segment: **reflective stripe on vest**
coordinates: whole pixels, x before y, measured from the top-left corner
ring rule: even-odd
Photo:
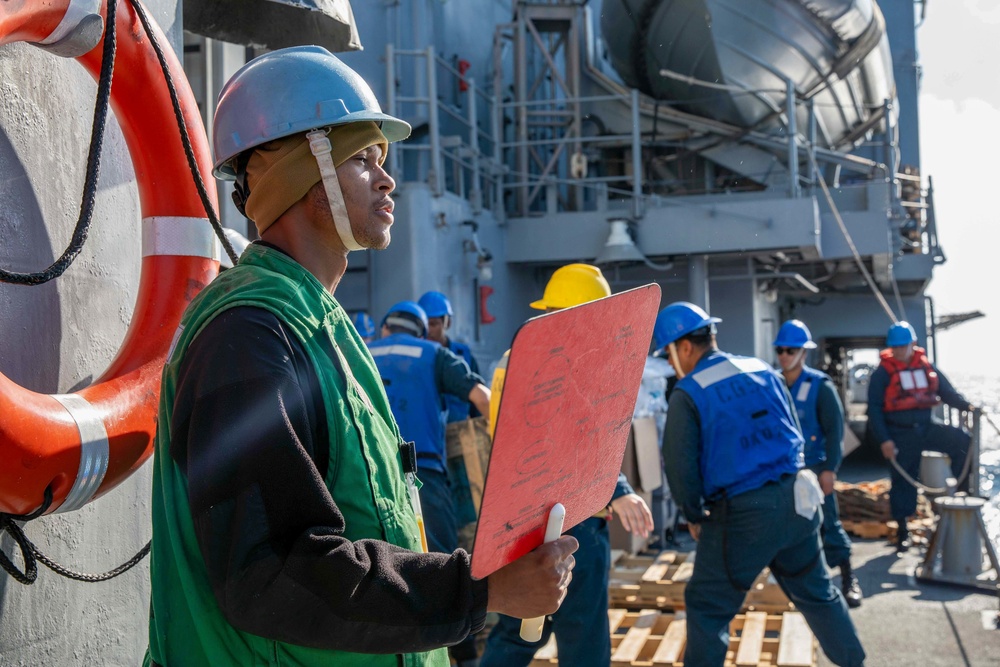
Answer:
[[[702,443],[700,465],[705,498],[711,501],[724,495],[733,496],[755,489],[788,473],[794,473],[801,467],[803,440],[796,427],[781,377],[760,359],[735,356],[713,350],[700,360],[692,373],[681,380],[676,387],[691,396],[699,413]]]
[[[407,333],[397,333],[371,343],[370,350],[382,379],[389,402],[403,439],[415,443],[421,466],[445,472],[446,464],[444,445],[444,403],[435,378],[435,360],[439,345],[435,342],[419,339]]]
[[[824,462],[826,458],[826,439],[818,419],[818,394],[822,384],[830,378],[823,373],[804,365],[799,377],[789,390],[794,400],[805,443],[804,448],[805,466],[811,466]]]

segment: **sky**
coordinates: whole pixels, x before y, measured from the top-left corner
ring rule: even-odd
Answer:
[[[922,172],[933,177],[939,240],[949,261],[936,269],[928,292],[934,299],[937,315],[979,310],[987,315],[939,334],[937,361],[945,375],[1000,377],[1000,356],[994,347],[1000,344],[1000,3],[996,0],[928,0],[926,19],[916,36],[923,75],[920,92],[920,128]]]

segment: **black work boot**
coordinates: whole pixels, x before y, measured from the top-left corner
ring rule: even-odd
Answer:
[[[847,604],[851,609],[860,607],[862,603],[863,595],[858,579],[853,573],[849,558],[840,564],[841,580],[841,590]]]
[[[898,523],[897,533],[896,552],[899,553],[907,552],[912,544],[909,538],[909,533],[905,519]]]

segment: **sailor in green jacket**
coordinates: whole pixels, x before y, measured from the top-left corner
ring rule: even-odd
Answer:
[[[536,550],[484,580],[472,579],[468,553],[424,554],[409,494],[403,443],[370,354],[334,295],[351,249],[385,249],[391,236],[394,180],[381,168],[389,143],[407,137],[409,125],[382,112],[365,81],[319,46],[273,51],[246,64],[222,90],[215,118],[215,175],[236,179],[236,203],[254,222],[262,238],[193,301],[183,317],[164,367],[153,477],[150,646],[145,664],[167,666],[284,665],[447,666],[446,647],[481,629],[488,611],[533,618],[556,611],[570,581],[576,540],[568,536]]]

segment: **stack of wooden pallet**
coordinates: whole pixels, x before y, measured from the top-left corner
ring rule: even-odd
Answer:
[[[850,484],[838,481],[835,485],[840,517],[846,531],[858,537],[869,539],[895,539],[898,524],[891,517],[888,494],[891,484],[887,478],[872,482]],[[909,531],[919,538],[932,528],[930,504],[922,494],[918,497],[917,515],[909,521]]]
[[[613,554],[613,562],[609,580],[609,603],[612,608],[635,610],[645,609],[676,610],[685,609],[684,591],[693,571],[695,552],[685,553],[673,551],[664,551],[656,556],[630,556],[619,552]],[[760,574],[747,595],[744,605],[744,610],[781,613],[795,608],[766,569]]]
[[[730,625],[730,643],[724,667],[816,667],[816,645],[814,637],[801,614],[797,612],[771,615],[761,611],[752,611],[737,616]],[[682,667],[686,636],[686,623],[683,612],[672,613],[658,610],[642,610],[633,612],[620,609],[610,609],[609,620],[612,638],[612,667]],[[530,667],[549,667],[559,664],[555,642],[553,637],[535,656]]]

